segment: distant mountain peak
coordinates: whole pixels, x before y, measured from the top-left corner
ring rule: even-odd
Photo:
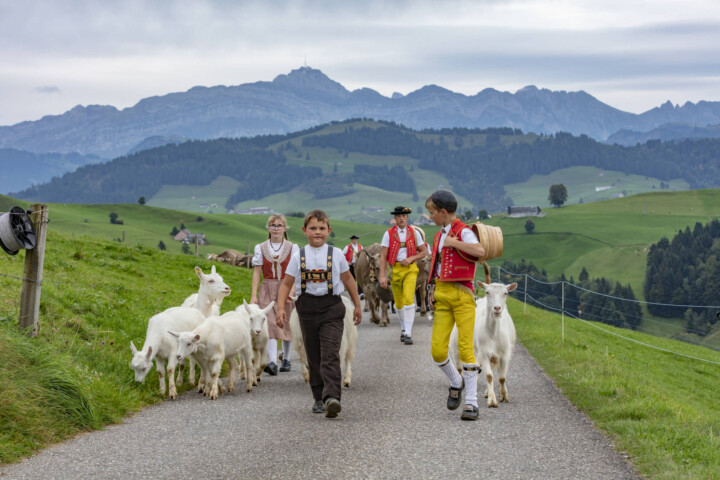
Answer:
[[[283,74],[277,76],[272,82],[274,85],[294,90],[313,90],[320,91],[342,95],[346,95],[350,92],[339,83],[331,79],[320,70],[305,66],[297,69],[293,70],[287,75]]]

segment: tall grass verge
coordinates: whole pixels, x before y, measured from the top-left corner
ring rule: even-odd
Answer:
[[[528,306],[526,316],[521,302],[511,299],[508,304],[517,328],[519,340],[553,379],[566,396],[581,410],[587,413],[597,426],[613,438],[618,448],[629,453],[635,466],[647,477],[655,479],[701,479],[720,478],[720,401],[720,365],[701,361],[650,348],[604,332],[576,319],[565,316],[565,343],[561,339],[561,315]],[[616,328],[603,324],[595,324],[614,333],[668,350],[720,363],[720,353],[681,342]]]

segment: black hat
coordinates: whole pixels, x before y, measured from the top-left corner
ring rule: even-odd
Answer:
[[[354,239],[359,239],[360,237],[356,235],[352,235],[350,238],[351,240]]]
[[[394,211],[390,213],[392,214],[390,215],[397,215],[408,214],[412,213],[412,209],[410,207],[396,206]]]
[[[436,191],[432,194],[430,198],[433,203],[440,209],[444,209],[451,213],[456,212],[457,208],[457,200],[453,193],[448,190],[442,189]]]

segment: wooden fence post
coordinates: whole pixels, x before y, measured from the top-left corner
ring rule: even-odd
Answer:
[[[33,222],[37,239],[35,249],[25,250],[25,259],[21,297],[19,327],[23,330],[27,330],[29,336],[37,338],[39,328],[38,323],[43,271],[43,267],[48,219],[48,207],[44,204],[34,204],[31,206],[33,213],[29,216]]]

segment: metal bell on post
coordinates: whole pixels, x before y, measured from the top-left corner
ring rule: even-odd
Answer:
[[[36,245],[37,239],[35,230],[32,222],[25,210],[18,206],[13,206],[9,212],[0,214],[0,247],[7,253],[11,255],[16,255],[20,249],[33,249]]]

